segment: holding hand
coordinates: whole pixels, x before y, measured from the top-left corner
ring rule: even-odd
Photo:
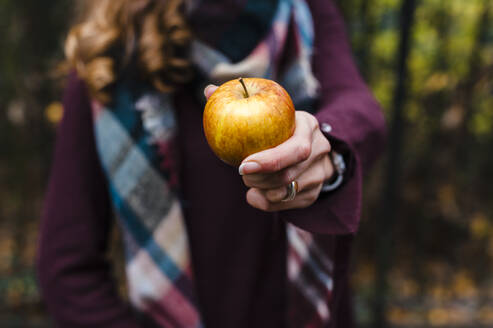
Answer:
[[[330,144],[319,128],[317,119],[312,115],[303,111],[296,111],[296,128],[292,137],[276,147],[253,154],[244,159],[239,168],[240,173],[246,186],[250,187],[246,195],[248,204],[256,208],[266,211],[275,211],[307,207],[314,203],[319,196],[323,183],[333,175],[334,169],[328,154],[331,149]],[[203,91],[207,99],[215,90],[217,86],[209,86]]]

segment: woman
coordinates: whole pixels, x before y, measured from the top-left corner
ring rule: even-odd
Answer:
[[[244,0],[214,1],[107,0],[89,2],[83,20],[71,30],[66,45],[67,58],[76,73],[71,75],[64,99],[65,114],[58,132],[58,139],[42,223],[38,261],[39,280],[46,304],[58,324],[63,327],[352,327],[348,283],[348,264],[353,236],[357,229],[360,213],[362,176],[374,160],[384,140],[384,121],[378,106],[354,67],[341,18],[331,0]],[[274,148],[246,157],[237,171],[218,160],[207,146],[202,129],[202,111],[206,98],[215,90],[215,85],[239,76],[255,76],[276,79],[289,91],[297,108],[295,136]],[[124,236],[130,304],[118,298],[105,255],[113,211]]]

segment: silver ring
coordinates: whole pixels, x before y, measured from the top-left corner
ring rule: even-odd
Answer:
[[[286,202],[294,200],[298,192],[298,185],[297,181],[293,181],[286,187],[287,189],[287,194],[285,198],[281,200],[284,202]]]

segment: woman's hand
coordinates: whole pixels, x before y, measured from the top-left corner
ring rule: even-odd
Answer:
[[[330,143],[320,130],[317,119],[312,115],[303,111],[296,111],[296,128],[292,137],[276,147],[253,154],[244,159],[239,168],[240,173],[246,186],[250,188],[247,193],[247,202],[253,207],[266,211],[275,211],[307,207],[314,203],[319,196],[323,183],[333,175],[334,169],[328,154],[331,149]],[[296,197],[289,201],[282,201],[288,196],[289,186],[293,181],[297,182],[298,190]],[[217,87],[209,86],[203,91],[207,98],[214,92]]]

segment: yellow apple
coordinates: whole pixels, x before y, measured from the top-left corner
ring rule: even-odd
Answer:
[[[291,98],[284,88],[274,81],[260,78],[240,78],[223,83],[208,99],[203,116],[203,125],[206,138],[213,152],[222,160],[230,165],[237,166],[248,156],[254,153],[277,146],[292,136],[295,129],[295,110]]]

